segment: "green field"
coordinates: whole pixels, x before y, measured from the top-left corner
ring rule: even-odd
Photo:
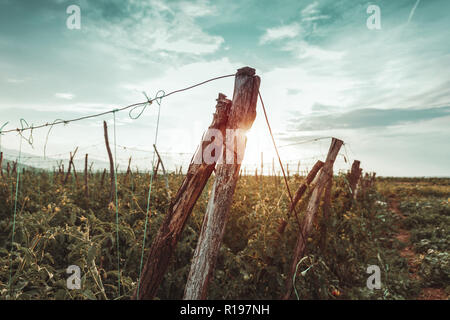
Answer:
[[[89,174],[89,197],[85,196],[83,174],[78,173],[78,182],[71,176],[66,186],[62,185],[60,177],[49,173],[28,171],[21,176],[17,200],[15,204],[15,176],[0,178],[0,298],[6,299],[129,299],[136,287],[139,272],[150,175],[146,173],[135,173],[126,180],[124,174],[118,175],[120,272],[121,288],[120,297],[118,291],[118,278],[115,205],[110,202],[109,181],[101,182],[101,173]],[[334,177],[331,218],[326,222],[320,218],[315,223],[316,229],[308,241],[307,256],[298,267],[292,299],[447,299],[450,292],[450,197],[450,179],[378,178],[374,187],[351,203],[346,176],[342,175]],[[287,219],[289,200],[282,178],[243,176],[239,180],[214,276],[210,284],[208,294],[209,299],[279,299],[284,293],[298,231],[298,227],[294,217],[290,218],[285,232],[281,236],[277,231],[281,219]],[[187,224],[157,297],[161,299],[181,299],[206,207],[211,180],[199,199]],[[146,245],[147,250],[162,221],[170,203],[170,196],[175,194],[183,179],[184,175],[168,174],[170,192],[166,191],[164,178],[160,175],[152,188],[151,209]],[[82,285],[81,290],[69,290],[66,285],[66,269],[70,264],[81,267]],[[378,265],[381,270],[382,289],[369,290],[366,286],[368,275],[365,271],[369,265]],[[304,177],[292,176],[289,180],[291,190],[297,189]],[[308,200],[307,196],[296,206],[301,218]],[[13,215],[16,203],[16,219],[14,241],[12,245]],[[321,232],[326,225],[326,239]]]

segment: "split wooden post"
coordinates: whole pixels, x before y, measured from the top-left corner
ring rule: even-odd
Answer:
[[[84,175],[85,193],[86,201],[88,198],[89,193],[88,186],[88,155],[86,152],[85,157]]]
[[[313,190],[307,206],[301,229],[294,252],[294,258],[291,266],[286,285],[287,289],[283,299],[289,299],[292,291],[293,285],[292,281],[298,261],[303,257],[306,246],[306,242],[311,232],[314,219],[316,218],[320,202],[320,199],[324,189],[330,178],[330,173],[333,167],[334,162],[344,141],[334,138],[333,137],[331,144],[325,163],[320,171],[319,175],[317,177],[317,182]]]
[[[110,201],[111,203],[115,194],[115,180],[114,182],[115,174],[114,163],[112,153],[109,145],[108,132],[107,125],[106,121],[103,121],[104,134],[105,142],[106,147],[110,164],[110,186],[111,184],[110,191]]]
[[[246,142],[245,134],[251,127],[256,116],[256,106],[261,78],[255,75],[255,70],[247,67],[238,70],[235,80],[234,93],[227,129],[234,129],[237,140],[236,144],[227,137],[226,155],[222,154],[224,161],[218,163],[214,182],[202,226],[187,282],[183,299],[206,299],[209,280],[212,276],[222,240],[238,177]],[[229,157],[229,152],[233,157]]]
[[[140,285],[133,295],[132,299],[152,299],[155,295],[162,281],[172,255],[186,223],[198,198],[201,194],[206,184],[216,165],[216,161],[205,161],[203,154],[204,147],[208,145],[213,145],[216,152],[222,153],[223,144],[216,139],[211,142],[211,138],[205,133],[191,161],[183,182],[170,206],[163,222],[150,248],[148,256],[141,275]],[[232,103],[225,95],[219,94],[213,120],[209,128],[210,131],[219,130],[224,137],[229,112]]]

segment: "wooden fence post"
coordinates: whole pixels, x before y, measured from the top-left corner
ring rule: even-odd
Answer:
[[[304,218],[302,224],[302,228],[297,240],[296,247],[294,251],[294,258],[291,266],[286,285],[287,289],[283,299],[289,299],[292,291],[293,285],[292,281],[298,261],[303,257],[306,246],[306,242],[311,232],[313,223],[318,211],[320,200],[323,190],[328,182],[333,165],[336,158],[343,143],[343,141],[335,138],[333,138],[331,144],[326,160],[317,178],[317,182],[313,190],[307,206]]]
[[[106,121],[103,121],[104,133],[105,143],[107,151],[110,164],[110,186],[111,184],[110,191],[110,202],[112,201],[115,194],[115,180],[114,182],[115,174],[114,163],[112,153],[109,145],[108,132],[107,125]]]
[[[137,289],[131,299],[152,299],[155,295],[157,291],[165,273],[172,255],[186,223],[198,198],[202,192],[206,184],[216,165],[216,161],[206,163],[203,157],[203,147],[209,144],[215,146],[215,152],[222,152],[223,144],[215,139],[212,143],[207,135],[203,135],[200,144],[191,160],[188,170],[183,182],[170,206],[163,222],[151,246],[140,280],[139,293]],[[224,135],[230,109],[231,102],[224,94],[220,94],[217,100],[216,111],[213,116],[213,120],[208,129],[219,130]]]
[[[352,165],[350,174],[348,176],[347,175],[350,186],[352,197],[354,196],[357,184],[359,179],[360,173],[360,161],[356,160],[355,159]]]
[[[75,172],[75,168],[73,164],[73,159],[75,156],[78,149],[78,147],[77,146],[73,154],[70,151],[70,158],[69,162],[68,169],[67,173],[63,182],[63,184],[64,186],[67,182],[70,175],[71,170],[72,166]]]
[[[316,176],[319,170],[323,167],[324,163],[322,161],[318,160],[308,174],[305,180],[299,187],[294,196],[289,211],[289,216],[290,216],[299,200],[300,200],[307,189],[307,188],[312,182]],[[281,234],[283,233],[287,224],[286,220],[282,219],[281,219],[279,228],[278,229],[278,233]]]
[[[154,149],[158,158],[158,163],[160,163],[162,168],[165,179],[166,187],[166,191],[169,198],[170,198],[170,192],[168,180],[167,174],[161,157],[157,149],[155,144],[153,144]]]
[[[238,70],[236,75],[233,99],[227,129],[237,129],[238,143],[230,145],[227,138],[226,151],[234,153],[232,164],[228,163],[229,157],[224,155],[222,156],[228,160],[217,164],[215,180],[207,207],[198,241],[184,293],[184,299],[206,299],[209,280],[213,273],[226,224],[241,165],[240,160],[236,158],[244,154],[246,141],[245,134],[251,127],[256,116],[256,105],[259,91],[260,79],[252,68],[246,67]],[[238,146],[241,140],[242,145]]]
[[[89,193],[88,188],[88,155],[86,152],[85,156],[85,160],[84,175],[85,193],[86,201],[88,198]]]
[[[0,152],[0,169],[1,177],[3,178],[4,176],[2,167],[3,159],[3,152]]]

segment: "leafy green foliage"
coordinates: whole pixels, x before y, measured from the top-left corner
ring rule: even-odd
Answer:
[[[73,176],[64,187],[59,177],[46,172],[27,172],[21,177],[14,242],[11,246],[15,182],[14,177],[0,179],[0,297],[10,299],[128,299],[137,286],[146,215],[149,177],[148,173],[134,174],[126,180],[124,173],[118,176],[120,273],[121,287],[120,296],[118,290],[118,277],[115,208],[110,196],[108,180],[101,186],[101,174],[89,174],[89,198],[85,197],[81,173],[77,184]],[[315,223],[315,231],[308,241],[307,256],[300,265],[295,280],[295,285],[299,299],[399,299],[413,297],[419,288],[417,282],[409,278],[405,259],[397,255],[401,244],[394,239],[398,217],[387,208],[385,198],[379,191],[372,189],[352,203],[351,211],[348,185],[344,176],[337,176],[334,181],[330,220],[324,221],[320,218]],[[283,183],[279,177],[265,177],[242,176],[236,190],[215,272],[209,288],[209,299],[278,299],[283,295],[292,260],[292,255],[298,235],[298,224],[295,216],[287,217],[289,202]],[[419,251],[436,250],[425,259],[422,272],[431,283],[448,279],[448,249],[443,239],[448,239],[448,207],[435,202],[438,212],[411,211],[408,203],[404,210],[412,212],[405,223],[413,227],[412,238]],[[209,196],[210,183],[198,200],[182,235],[158,295],[158,299],[176,299],[182,296]],[[163,180],[161,176],[153,185],[144,258],[170,204]],[[379,265],[382,271],[382,290],[370,290],[366,288],[366,267],[372,264]],[[69,276],[65,271],[70,264],[81,267],[82,282],[80,290],[69,290],[65,282]],[[170,174],[168,178],[172,196],[181,184],[183,175]],[[302,177],[294,176],[288,180],[292,191],[302,182]],[[306,195],[297,207],[300,221],[308,199]],[[287,228],[281,235],[277,232],[281,219],[287,219]],[[11,287],[9,287],[10,260],[12,269]],[[428,244],[421,243],[423,239],[431,240]]]

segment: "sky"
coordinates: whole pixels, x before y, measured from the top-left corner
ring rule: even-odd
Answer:
[[[261,91],[283,163],[288,163],[292,172],[309,170],[316,160],[325,158],[332,136],[343,140],[345,144],[336,162],[336,169],[347,170],[354,159],[360,160],[362,168],[382,176],[450,176],[450,41],[450,0],[396,0],[360,1],[302,0],[190,1],[50,0],[46,1],[0,0],[0,126],[7,122],[4,130],[20,127],[20,118],[34,125],[50,123],[57,119],[70,119],[114,109],[145,100],[144,92],[152,99],[160,89],[169,92],[218,76],[231,74],[243,66],[253,67],[261,78]],[[116,157],[123,170],[129,157],[133,157],[133,165],[143,168],[150,167],[159,107],[160,121],[156,144],[169,170],[181,165],[186,168],[204,131],[211,122],[218,92],[233,96],[233,78],[225,78],[166,98],[146,108],[138,119],[132,120],[126,110],[115,115]],[[108,121],[110,139],[113,143],[114,117],[110,114],[102,117],[42,129],[32,130],[32,144],[22,139],[23,162],[29,155],[50,158],[65,157],[78,146],[77,158],[82,159],[87,152],[91,160],[101,163],[107,160],[103,137],[102,120]],[[256,120],[249,133],[244,163],[249,170],[259,167],[262,155],[265,171],[270,170],[275,155],[261,107],[258,103]],[[19,151],[21,138],[16,132],[1,135],[1,149]],[[67,28],[74,11],[66,11],[71,4],[80,7],[80,29]],[[379,28],[373,28],[374,21],[379,23]],[[379,8],[379,16],[371,8]]]

